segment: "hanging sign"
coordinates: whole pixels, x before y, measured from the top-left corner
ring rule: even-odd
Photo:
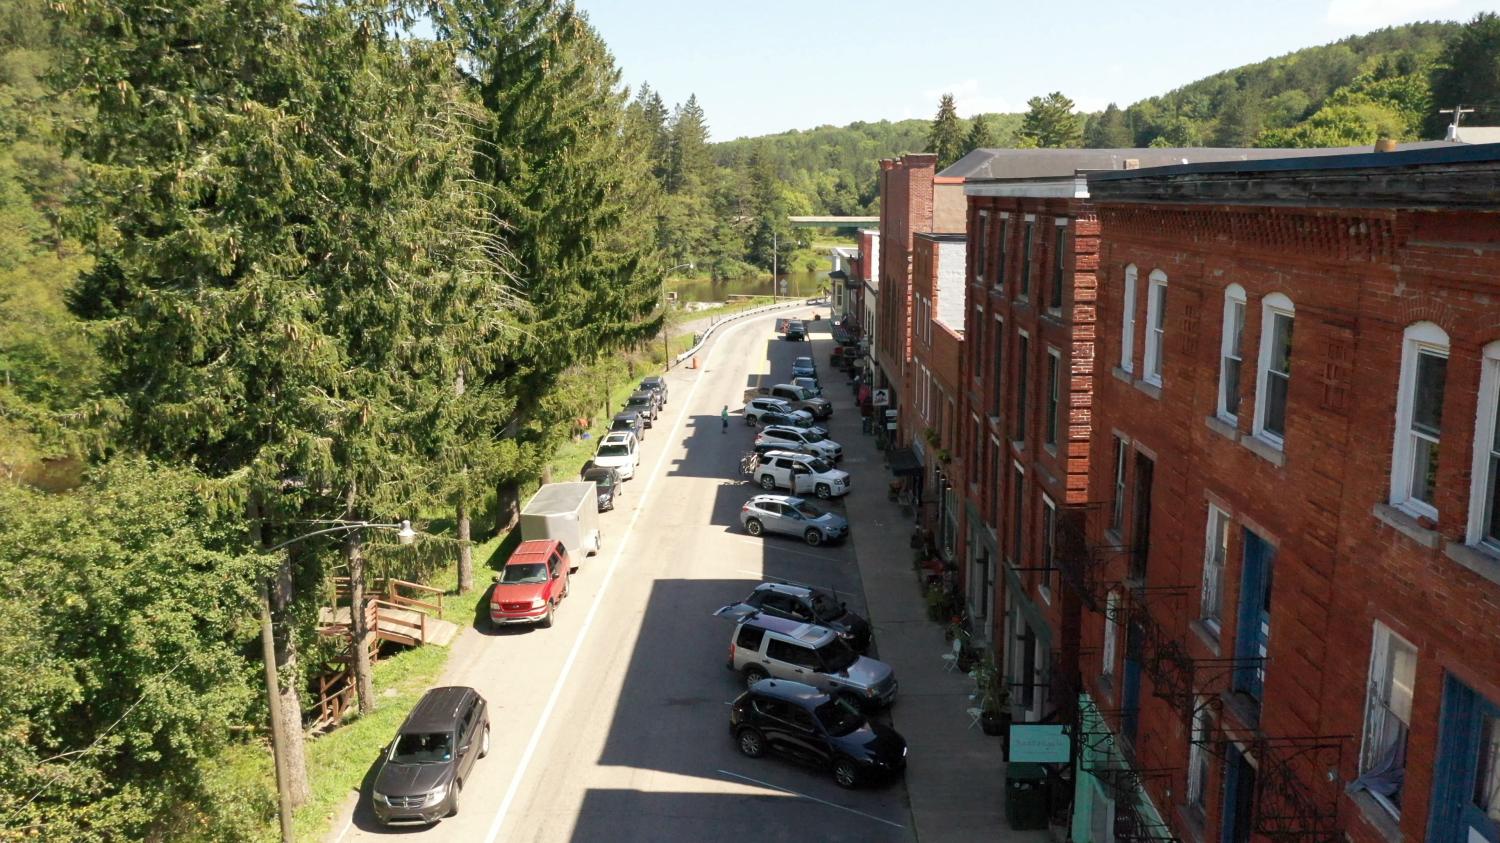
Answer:
[[[890,393],[888,389],[875,389],[872,393],[872,405],[876,407],[887,407],[890,403]]]
[[[1010,732],[1008,762],[1065,763],[1070,759],[1071,741],[1062,724],[1012,724]]]

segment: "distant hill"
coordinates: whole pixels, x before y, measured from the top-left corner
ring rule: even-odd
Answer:
[[[1085,128],[1084,145],[1093,147],[1168,146],[1328,146],[1373,143],[1378,135],[1416,141],[1432,107],[1428,75],[1445,42],[1462,28],[1459,23],[1433,22],[1393,27],[1227,70],[1122,108],[1112,105],[1103,112],[1078,115]],[[712,144],[715,162],[734,171],[742,168],[757,148],[773,161],[793,206],[801,213],[854,214],[875,211],[877,160],[925,149],[930,119],[858,122]],[[1019,114],[990,115],[999,146],[1012,146],[1021,118]]]

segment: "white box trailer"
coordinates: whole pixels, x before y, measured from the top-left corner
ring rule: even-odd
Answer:
[[[520,519],[522,540],[556,539],[564,545],[574,566],[579,567],[584,556],[596,554],[603,544],[597,507],[597,491],[594,482],[566,482],[543,485],[523,507]]]

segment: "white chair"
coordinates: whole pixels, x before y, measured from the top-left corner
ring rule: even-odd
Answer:
[[[962,641],[955,637],[952,643],[951,652],[942,654],[942,658],[945,662],[945,672],[952,672],[957,670],[958,665],[963,646]]]
[[[983,711],[983,709],[978,707],[970,707],[965,710],[970,717],[969,729],[975,728],[980,722]]]

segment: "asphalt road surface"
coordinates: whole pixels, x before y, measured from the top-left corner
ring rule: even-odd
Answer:
[[[701,370],[678,368],[669,375],[669,403],[645,438],[642,464],[613,512],[603,514],[604,550],[582,562],[552,629],[467,630],[456,640],[443,683],[476,687],[490,703],[493,747],[464,784],[460,813],[429,828],[383,829],[368,809],[370,779],[335,822],[329,839],[354,842],[395,834],[445,841],[869,841],[913,841],[904,785],[845,791],[828,774],[776,758],[749,759],[739,754],[728,732],[729,703],[743,688],[738,676],[724,668],[733,624],[710,613],[747,595],[765,576],[830,587],[863,614],[864,598],[850,543],[813,549],[790,537],[751,539],[738,524],[739,507],[756,490],[738,476],[738,461],[754,437],[739,414],[744,388],[764,372],[786,381],[793,357],[811,353],[812,343],[784,343],[773,334],[774,314],[722,327],[699,358]],[[854,482],[879,482],[871,467],[849,466]],[[727,403],[732,414],[728,433],[721,431],[720,411]],[[839,378],[825,385],[831,394],[848,394]],[[826,368],[826,343],[820,343],[819,366]],[[827,339],[824,321],[813,336]]]

